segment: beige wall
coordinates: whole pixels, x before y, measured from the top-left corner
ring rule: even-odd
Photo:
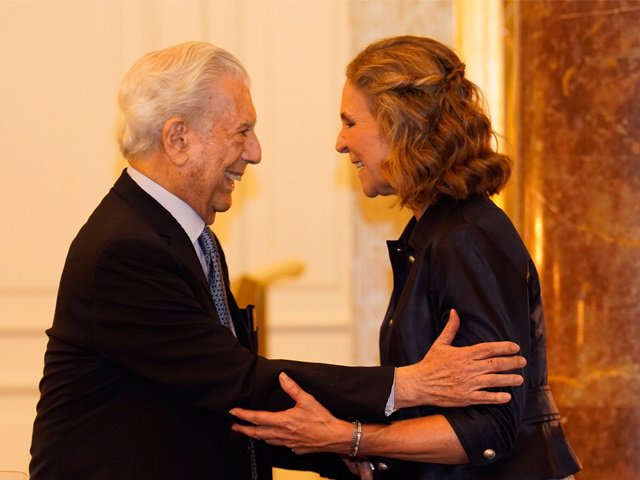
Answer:
[[[105,4],[90,5],[19,2],[0,2],[0,55],[3,73],[0,79],[0,134],[4,148],[0,163],[2,236],[0,249],[0,469],[26,469],[30,436],[45,341],[43,331],[51,321],[57,282],[67,246],[75,232],[114,176],[114,152],[111,139],[117,51],[112,25],[116,19],[116,10]]]

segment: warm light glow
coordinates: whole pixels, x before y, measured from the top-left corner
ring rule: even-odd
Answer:
[[[585,315],[585,303],[582,299],[577,302],[577,325],[576,340],[576,344],[578,348],[582,348],[584,344],[584,337]]]
[[[534,261],[540,271],[543,267],[543,221],[542,216],[539,211],[535,214],[534,227]]]
[[[491,119],[493,130],[497,133],[499,138],[505,135],[504,102],[504,82],[503,41],[502,37],[504,29],[503,22],[502,0],[455,0],[454,7],[457,28],[454,47],[466,66],[465,75],[481,89],[485,102],[485,107]],[[506,205],[503,193],[491,197],[498,207],[504,210]],[[498,151],[504,152],[505,148],[502,141],[497,147]]]
[[[560,292],[560,266],[558,262],[554,260],[552,268],[552,289],[554,298],[559,298]]]

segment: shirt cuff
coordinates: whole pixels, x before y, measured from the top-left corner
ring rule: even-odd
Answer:
[[[395,383],[396,379],[395,372],[396,371],[394,368],[394,377],[393,382],[391,388],[390,394],[387,401],[385,408],[385,416],[390,416],[396,411],[395,404]]]

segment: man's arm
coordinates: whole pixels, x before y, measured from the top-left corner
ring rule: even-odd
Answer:
[[[488,388],[522,385],[523,379],[521,375],[516,374],[498,373],[523,368],[526,363],[524,357],[515,355],[519,350],[518,344],[508,341],[484,343],[465,347],[453,347],[452,343],[460,324],[460,320],[455,310],[451,310],[447,325],[422,360],[417,364],[396,368],[394,409],[398,409],[418,405],[432,405],[446,407],[460,407],[476,404],[498,404],[508,402],[511,397],[509,393],[485,391]]]
[[[523,380],[521,375],[498,373],[522,368],[525,364],[525,358],[512,355],[520,349],[514,342],[492,342],[464,347],[452,347],[452,342],[457,333],[460,321],[456,313],[452,310],[446,327],[422,360],[416,364],[405,367],[339,367],[288,361],[258,359],[258,378],[276,378],[279,372],[285,372],[336,416],[342,418],[357,415],[361,418],[382,421],[385,413],[389,414],[389,402],[393,411],[402,408],[423,405],[461,407],[476,404],[499,404],[508,402],[511,397],[509,393],[484,390],[488,388],[521,385]],[[258,403],[248,407],[255,409],[278,410],[291,406],[289,397],[275,385],[268,382],[261,384],[266,388],[254,392]],[[393,390],[392,402],[386,401]],[[237,405],[246,409],[248,405]]]
[[[488,392],[485,388],[520,385],[523,380],[522,375],[497,373],[521,368],[526,364],[525,359],[520,356],[511,356],[519,350],[517,344],[510,342],[490,342],[467,347],[453,347],[451,344],[457,332],[460,321],[456,312],[452,310],[446,327],[423,359],[417,364],[396,369],[394,409],[422,405],[432,405],[452,407],[459,407],[477,404],[497,404],[509,402],[511,395],[505,392]],[[278,412],[261,412],[239,409],[234,409],[233,414],[244,420],[252,422],[257,425],[272,426],[290,425],[290,415],[295,409]],[[337,399],[333,395],[332,402],[340,404],[359,400],[344,396]],[[357,409],[349,413],[366,417]],[[291,393],[283,389],[280,394],[286,396]],[[318,395],[324,395],[322,389],[317,389]],[[252,430],[238,430],[246,434]],[[347,374],[343,380],[347,380],[352,376]],[[329,410],[336,410],[335,405]],[[315,393],[313,388],[309,390]]]

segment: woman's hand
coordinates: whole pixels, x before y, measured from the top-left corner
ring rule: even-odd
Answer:
[[[280,384],[285,392],[295,401],[296,405],[290,409],[279,412],[257,411],[238,408],[231,409],[230,413],[239,419],[251,423],[252,425],[233,424],[232,429],[255,439],[262,440],[273,445],[290,447],[295,454],[303,454],[315,452],[338,452],[347,454],[351,446],[353,427],[351,423],[337,419],[312,396],[299,387],[292,379],[282,372],[279,377]]]

